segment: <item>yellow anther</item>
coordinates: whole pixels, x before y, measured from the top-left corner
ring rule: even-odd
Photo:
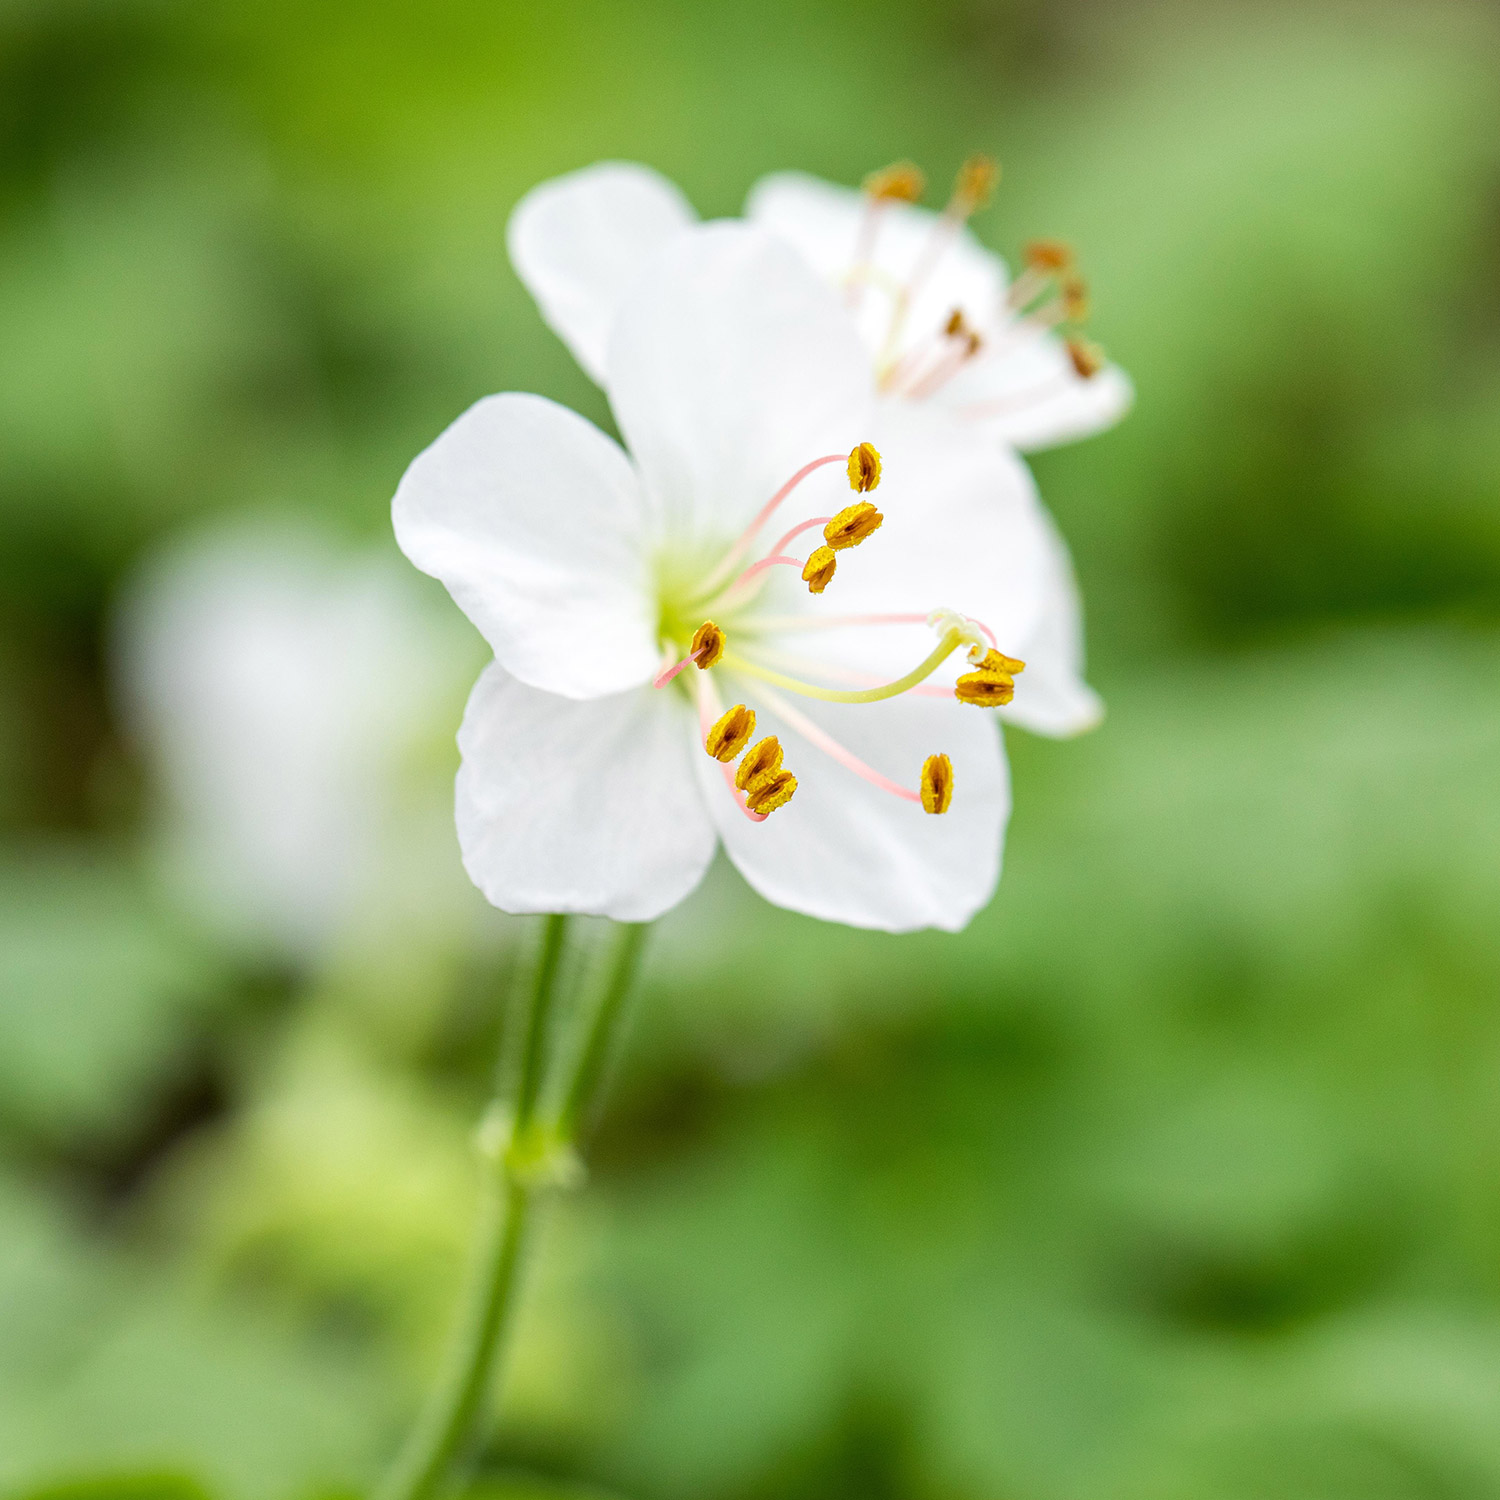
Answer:
[[[1080,337],[1074,336],[1065,340],[1065,348],[1075,373],[1083,380],[1091,380],[1101,372],[1105,363],[1105,354],[1100,346]]]
[[[812,551],[805,564],[801,576],[808,586],[810,593],[821,594],[834,576],[836,569],[836,559],[833,549],[827,545]]]
[[[922,767],[920,792],[922,807],[927,814],[942,814],[947,812],[951,804],[953,792],[953,772],[950,758],[945,754],[935,754],[927,758]]]
[[[1041,274],[1060,272],[1071,268],[1075,260],[1075,253],[1072,246],[1063,241],[1043,239],[1031,242],[1024,248],[1023,255],[1027,267]]]
[[[957,337],[968,332],[968,326],[964,313],[961,308],[955,307],[950,314],[948,319],[944,326],[944,334],[949,337]]]
[[[783,750],[777,737],[773,735],[762,740],[747,752],[736,772],[735,784],[742,791],[749,792],[766,778],[782,770]]]
[[[892,201],[917,202],[921,197],[925,188],[925,177],[919,168],[909,161],[900,161],[865,176],[863,184],[863,192],[874,201]]]
[[[723,655],[726,642],[725,632],[710,619],[699,626],[692,639],[689,653],[693,658],[697,667],[705,670],[716,665]]]
[[[1067,320],[1074,323],[1081,323],[1087,319],[1090,309],[1090,302],[1087,285],[1081,276],[1072,275],[1064,278],[1059,286],[1063,311]]]
[[[883,524],[883,515],[871,502],[861,501],[844,508],[824,525],[823,534],[827,546],[835,552],[859,545]]]
[[[710,729],[705,740],[705,749],[710,756],[724,763],[732,762],[749,741],[755,730],[756,718],[754,711],[741,704],[730,708]]]
[[[765,816],[789,802],[798,787],[797,778],[789,771],[779,770],[764,778],[753,786],[746,794],[746,809],[752,813]]]
[[[974,212],[987,202],[999,180],[1000,168],[993,158],[982,155],[975,155],[966,160],[959,170],[954,186],[953,206],[966,214]]]
[[[874,490],[879,485],[881,474],[881,458],[879,452],[869,442],[861,442],[850,452],[847,469],[851,489],[859,493],[866,493]]]
[[[959,701],[980,707],[999,707],[1011,703],[1014,693],[1014,681],[1010,673],[981,670],[959,676],[955,689],[955,695]]]
[[[969,653],[969,660],[981,671],[1018,675],[1025,670],[1025,662],[1019,659],[1011,658],[992,648],[982,651],[977,647]]]

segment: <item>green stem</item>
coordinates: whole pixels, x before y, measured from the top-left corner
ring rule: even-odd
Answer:
[[[466,1444],[487,1391],[495,1357],[511,1307],[516,1270],[534,1183],[512,1170],[503,1146],[487,1167],[471,1268],[447,1371],[401,1455],[378,1491],[378,1500],[427,1500],[441,1485],[452,1462]],[[522,1027],[510,1139],[516,1141],[533,1116],[540,1091],[546,1041],[568,923],[566,915],[551,915],[546,918],[541,949]],[[487,1120],[501,1114],[504,1100],[498,1095],[486,1112]]]
[[[587,1030],[558,1113],[557,1134],[560,1140],[570,1145],[574,1142],[597,1093],[615,1037],[623,1008],[637,973],[649,924],[632,923],[619,925],[613,959],[608,979]]]
[[[513,1123],[514,1136],[519,1138],[532,1121],[541,1088],[546,1044],[550,1030],[549,1015],[567,934],[568,920],[567,915],[556,914],[546,917],[542,946],[522,1036]]]
[[[519,1258],[531,1200],[545,1177],[533,1160],[529,1170],[517,1167],[510,1150],[502,1149],[487,1171],[471,1270],[448,1371],[403,1453],[378,1492],[377,1500],[427,1500],[441,1489],[451,1467],[472,1438],[486,1398],[495,1361],[513,1305]],[[639,966],[647,924],[622,924],[608,976],[585,1033],[545,1149],[556,1160],[566,1154],[596,1097],[624,1005]],[[522,1136],[537,1134],[536,1114],[546,1068],[546,1045],[567,929],[567,917],[550,915],[547,920],[534,983],[525,1013],[509,1140],[526,1157],[532,1143]],[[500,1113],[502,1102],[498,1097],[486,1113],[491,1119]]]

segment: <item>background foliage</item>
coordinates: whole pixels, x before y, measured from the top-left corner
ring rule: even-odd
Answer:
[[[507,211],[534,180],[603,156],[646,159],[679,180],[706,213],[733,212],[758,173],[793,165],[846,181],[901,155],[943,177],[973,148],[997,152],[1007,179],[979,232],[1007,254],[1041,232],[1076,239],[1095,283],[1098,332],[1138,381],[1139,407],[1120,431],[1035,465],[1078,558],[1107,724],[1076,744],[1011,738],[1019,805],[999,898],[962,938],[886,940],[769,911],[724,870],[662,928],[587,1190],[551,1217],[479,1500],[607,1491],[710,1500],[1441,1500],[1500,1495],[1500,498],[1500,34],[1489,6],[956,0],[574,3],[5,0],[0,6],[0,1435],[0,1490],[66,1500],[308,1500],[356,1491],[388,1453],[434,1361],[472,1201],[470,1137],[509,977],[525,964],[530,930],[483,910],[458,873],[445,806],[452,729],[478,650],[431,589],[387,568],[389,495],[406,460],[474,397],[537,388],[607,421],[602,401],[539,322],[502,253]],[[330,636],[327,680],[271,671],[250,699],[194,613],[233,591],[220,574],[162,628],[204,673],[164,717],[151,613],[195,546],[250,556],[233,527],[271,512],[312,560],[276,606],[298,642],[326,600],[390,587],[393,626]],[[277,800],[304,762],[280,740],[313,703],[334,726],[347,820],[275,855],[320,893],[325,845],[358,841],[349,902],[283,933],[236,885],[258,829],[223,830],[245,777]],[[219,712],[229,727],[199,759],[190,725]]]

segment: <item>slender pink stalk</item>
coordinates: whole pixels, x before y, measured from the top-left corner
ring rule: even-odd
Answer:
[[[716,587],[731,571],[734,566],[749,548],[760,530],[779,506],[801,482],[818,469],[832,463],[847,464],[849,456],[846,452],[823,456],[811,461],[793,474],[765,505],[704,582],[701,591],[706,593]]]
[[[786,546],[799,535],[811,529],[824,526],[832,520],[832,516],[825,516],[811,518],[792,528],[771,547],[770,553],[774,555],[783,554]]]
[[[746,569],[726,588],[725,593],[728,594],[760,573],[774,566],[781,565],[791,566],[800,569],[804,566],[804,560],[787,555],[771,555],[760,560]]]
[[[662,671],[653,681],[653,687],[659,689],[664,687],[677,677],[688,665],[694,663],[697,659],[708,647],[700,647],[698,651],[691,653],[670,667]]]
[[[920,803],[920,794],[892,780],[866,764],[809,718],[768,688],[757,687],[757,693],[775,713],[807,740],[839,764],[881,790],[904,800]]]

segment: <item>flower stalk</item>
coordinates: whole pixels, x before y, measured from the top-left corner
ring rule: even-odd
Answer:
[[[546,917],[541,948],[518,1039],[513,1091],[506,1088],[506,1070],[479,1127],[479,1147],[484,1160],[483,1190],[467,1281],[446,1370],[409,1440],[376,1493],[376,1500],[428,1500],[443,1490],[453,1470],[480,1437],[495,1366],[515,1307],[519,1265],[537,1192],[577,1180],[574,1144],[598,1093],[627,998],[638,969],[648,924],[619,924],[612,961],[549,1120],[540,1110],[550,1065],[553,1016],[570,920],[562,914]]]

